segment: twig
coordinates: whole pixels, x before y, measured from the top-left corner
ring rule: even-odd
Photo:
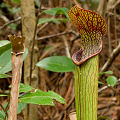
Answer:
[[[76,37],[71,40],[71,44],[70,48],[72,48],[75,41],[76,40],[80,38],[80,35],[77,35]]]
[[[120,51],[120,42],[119,44],[113,51],[111,55],[107,61],[104,65],[101,70],[101,72],[105,72],[111,65],[116,57],[119,55]]]
[[[78,35],[70,41],[72,42],[72,43],[76,40],[80,38],[80,35]]]
[[[17,106],[18,102],[19,90],[19,86],[21,78],[22,66],[23,61],[24,45],[24,38],[20,37],[12,36],[10,34],[9,38],[12,44],[12,85],[11,89],[10,102],[9,113],[8,120],[16,120],[17,116]]]
[[[47,39],[54,37],[57,37],[62,35],[69,34],[71,33],[77,35],[72,31],[66,31],[68,32],[64,32],[51,35],[41,37],[36,40],[40,40]]]
[[[12,20],[6,23],[2,26],[0,27],[0,31],[1,30],[7,26],[8,25],[12,23],[13,23],[17,22],[21,20],[21,17],[16,18],[18,19]]]
[[[1,14],[0,17],[1,18],[6,22],[10,21],[9,20],[7,17]]]
[[[105,0],[100,0],[97,10],[101,15],[103,13],[103,9]]]
[[[81,5],[75,0],[73,0],[75,4],[81,8]]]
[[[38,14],[36,20],[35,28],[33,38],[31,51],[30,64],[30,84],[31,86],[32,73],[33,59],[33,55],[35,43],[35,39],[37,30],[37,26],[40,14],[39,16],[39,12],[41,12],[41,10],[42,0],[41,1],[40,6],[38,12]]]
[[[116,25],[117,27],[116,15],[116,8],[114,8],[114,27],[115,35],[115,39],[116,43],[119,43],[117,39],[117,32]]]
[[[73,95],[71,99],[68,103],[66,109],[70,109],[69,108],[75,99],[75,95]]]
[[[114,5],[112,5],[111,9],[114,9],[120,2],[120,0],[117,0]]]
[[[116,14],[113,14],[113,13],[109,11],[110,12],[106,12],[106,14],[109,14],[111,16],[116,16],[117,19],[120,20],[120,16]]]
[[[111,34],[110,29],[110,16],[108,14],[108,37],[109,49],[109,55],[110,55],[112,51],[111,42],[111,36],[110,32]]]
[[[6,110],[4,108],[2,104],[0,104],[0,106],[4,112],[7,118],[8,118],[8,114]]]
[[[102,88],[98,90],[98,94],[99,93],[106,89],[110,87],[111,86],[106,86],[102,87]],[[116,86],[119,81],[120,83],[120,79],[119,79],[116,84]]]
[[[108,88],[110,86],[106,86],[102,87],[102,88],[98,90],[98,94],[99,93]]]
[[[72,88],[73,84],[73,80],[71,78],[68,89],[64,98],[65,98],[65,99],[68,103],[69,98],[71,94],[72,89],[73,87]]]
[[[67,57],[71,58],[69,48],[67,40],[65,36],[62,36],[63,41],[65,46],[66,54]]]
[[[43,24],[37,31],[37,34],[46,27],[49,23],[47,23]]]
[[[110,110],[110,107],[115,106],[113,107],[118,106],[120,105],[117,103],[111,103],[108,105],[104,106],[100,108],[97,109],[99,110],[103,110],[101,109],[109,108]]]

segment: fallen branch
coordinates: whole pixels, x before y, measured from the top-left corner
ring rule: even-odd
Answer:
[[[119,55],[120,51],[120,42],[118,46],[117,47],[117,48],[114,49],[110,57],[104,65],[101,70],[101,72],[105,72],[111,65],[117,56]]]
[[[77,35],[72,31],[66,31],[68,32],[64,32],[51,35],[41,37],[36,40],[50,39],[49,38],[57,37],[62,35],[69,34],[71,33]]]
[[[44,24],[39,28],[38,28],[36,33],[38,34],[38,33],[46,27],[48,27],[46,26],[50,23],[46,23]]]
[[[18,19],[12,20],[6,23],[2,26],[0,27],[0,31],[1,30],[7,26],[8,25],[12,23],[13,23],[17,22],[21,20],[21,17],[16,18]]]

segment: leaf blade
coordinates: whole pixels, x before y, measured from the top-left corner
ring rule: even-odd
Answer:
[[[50,9],[44,10],[43,12],[50,15],[54,15],[55,16],[57,14],[64,14],[69,21],[70,19],[67,12],[70,10],[67,8],[52,8]]]
[[[38,25],[50,22],[52,22],[56,24],[60,24],[60,21],[64,22],[68,21],[66,19],[62,19],[54,18],[40,18],[38,22]]]
[[[56,101],[61,103],[64,104],[65,102],[65,101],[61,96],[56,93],[50,91],[46,92],[44,92],[40,90],[36,90],[35,92],[31,92],[27,94],[26,94],[23,96],[19,98],[19,101],[22,103],[29,103],[34,104],[45,105],[49,105],[54,106],[53,100],[55,99]]]
[[[117,79],[115,76],[111,76],[107,77],[107,80],[106,80],[109,86],[110,86],[114,87],[115,83],[116,85]]]
[[[43,68],[50,71],[57,72],[71,72],[75,70],[75,66],[71,59],[64,56],[51,56],[53,57],[49,57],[42,60],[35,65],[42,68]]]

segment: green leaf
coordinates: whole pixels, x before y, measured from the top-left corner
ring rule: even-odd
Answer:
[[[0,110],[0,118],[3,118],[1,119],[0,120],[4,120],[5,118],[5,112],[2,110]],[[7,107],[8,103],[7,101],[3,106],[4,109]]]
[[[15,3],[20,4],[20,0],[10,0]]]
[[[52,8],[50,9],[44,10],[43,12],[50,15],[63,14],[65,15],[68,20],[70,20],[67,12],[70,10],[67,8]]]
[[[8,10],[12,13],[11,14],[21,13],[21,10],[22,9],[13,7]]]
[[[9,95],[1,94],[0,93],[0,97],[8,96]]]
[[[5,3],[1,3],[0,6],[2,8],[9,7],[9,5]]]
[[[0,48],[8,44],[10,44],[10,41],[6,40],[0,40]]]
[[[17,24],[16,23],[12,23],[8,25],[10,28],[10,29],[15,30],[16,30]]]
[[[105,84],[103,82],[99,81],[98,80],[98,84]]]
[[[91,6],[94,11],[96,7],[97,9],[100,1],[101,0],[95,0],[97,1],[93,0],[91,2]]]
[[[6,74],[0,74],[0,78],[8,78],[13,76]]]
[[[5,116],[5,115],[4,111],[0,111],[0,120],[4,120]]]
[[[33,89],[35,89],[30,86],[26,84],[20,83],[20,87],[19,91],[20,93],[23,92],[28,92],[32,90]]]
[[[104,116],[99,116],[97,120],[111,120],[111,119]]]
[[[22,111],[23,110],[25,109],[26,105],[25,103],[18,103],[17,110],[17,114],[20,114]]]
[[[35,92],[31,92],[27,94],[26,94],[23,96],[19,98],[19,102],[26,103],[36,104],[43,105],[49,105],[54,106],[53,100],[57,100],[56,101],[61,103],[64,104],[65,102],[65,100],[59,95],[54,92],[50,91],[46,92],[44,92],[40,90],[36,90]]]
[[[7,50],[0,55],[0,74],[4,74],[12,70],[11,63],[11,49],[9,49]],[[23,55],[23,60],[27,57],[28,51],[28,49],[26,49],[24,54]]]
[[[0,40],[0,55],[7,50],[11,48],[11,44],[10,41],[6,40]]]
[[[34,0],[36,5],[38,6],[36,7],[40,7],[40,3],[39,0]]]
[[[11,66],[11,49],[10,49],[6,51],[0,56],[0,74],[4,74],[10,71],[11,71],[12,67]]]
[[[114,76],[110,76],[108,77],[107,78],[107,83],[108,85],[113,87],[116,83],[117,82],[117,78]]]
[[[111,71],[108,71],[104,72],[100,72],[99,75],[101,76],[105,74],[113,74],[113,72]]]
[[[24,110],[26,106],[26,104],[24,103],[18,103],[17,110],[17,114],[20,114],[22,110]],[[0,110],[0,120],[4,120],[5,118],[5,114],[3,110]],[[4,109],[7,107],[8,103],[9,102],[6,102],[3,107],[4,107]],[[9,110],[7,112],[9,115]]]
[[[40,18],[38,22],[38,25],[49,22],[52,22],[56,24],[60,24],[60,21],[64,22],[68,21],[66,19],[62,19],[52,18]]]
[[[63,56],[51,56],[53,57],[49,57],[42,60],[37,63],[36,66],[43,68],[50,71],[57,72],[70,72],[75,70],[75,66],[71,59],[72,58],[70,58]]]

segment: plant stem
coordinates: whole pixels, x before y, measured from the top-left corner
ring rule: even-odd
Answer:
[[[10,35],[8,36],[11,42],[12,46],[12,61],[11,59],[12,63],[12,80],[11,89],[10,98],[10,102],[9,111],[8,120],[17,120],[17,107],[18,101],[19,91],[19,87],[21,79],[22,71],[23,58],[23,54],[25,50],[23,49],[25,49],[24,46],[24,37],[18,36],[14,36]]]
[[[77,120],[97,120],[97,107],[98,91],[98,68],[99,64],[98,59],[98,55],[97,55],[93,57],[88,60],[84,63],[79,66],[76,66],[75,75],[75,94],[76,108],[77,116]]]
[[[22,64],[23,60],[22,59],[22,54],[16,56],[14,53],[12,56],[12,86],[11,90],[10,103],[9,113],[8,120],[17,120],[17,106],[18,102],[19,90],[19,86],[21,78]]]

